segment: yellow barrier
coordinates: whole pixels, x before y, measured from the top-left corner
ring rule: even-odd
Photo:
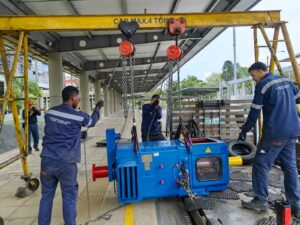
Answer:
[[[231,156],[233,157],[229,157],[229,166],[239,166],[243,165],[243,160],[241,156]]]

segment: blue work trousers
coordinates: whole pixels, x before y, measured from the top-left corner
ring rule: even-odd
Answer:
[[[60,183],[61,190],[63,202],[63,206],[62,208],[63,212],[64,224],[67,225],[76,225],[76,212],[78,191],[77,172],[77,166],[74,162],[74,164],[61,163],[56,160],[48,158],[41,158],[41,172],[40,176],[42,189],[41,192],[41,197],[39,210],[38,223],[40,225],[50,225],[51,221],[52,208],[53,204],[53,200],[58,182]]]
[[[268,200],[268,178],[271,168],[277,157],[281,160],[281,168],[284,173],[284,182],[285,192],[286,198],[290,204],[296,206],[300,206],[300,192],[298,176],[297,168],[296,163],[296,152],[295,147],[296,141],[295,137],[290,139],[274,140],[261,140],[257,147],[257,152],[253,162],[252,173],[253,188],[254,194],[257,197],[261,200],[266,201]]]
[[[31,135],[32,135],[34,143],[33,145],[34,149],[37,149],[38,147],[39,139],[38,124],[29,124],[28,139],[28,149],[30,153],[32,151],[31,142]]]

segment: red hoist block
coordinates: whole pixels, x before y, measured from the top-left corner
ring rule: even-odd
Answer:
[[[94,163],[92,166],[92,177],[93,181],[96,181],[97,178],[101,178],[109,176],[108,175],[108,166],[96,166]]]
[[[129,57],[133,55],[134,51],[134,46],[132,42],[125,40],[124,42],[123,40],[119,47],[119,51],[122,56]]]
[[[168,47],[167,52],[167,57],[171,60],[176,60],[180,58],[181,57],[182,51],[180,47],[176,45],[172,45]]]

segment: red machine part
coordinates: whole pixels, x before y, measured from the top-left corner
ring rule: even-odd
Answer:
[[[176,60],[180,58],[181,57],[182,51],[180,47],[176,45],[172,45],[168,47],[167,52],[167,57],[171,60]]]
[[[184,34],[186,30],[186,22],[184,18],[180,17],[179,19],[171,18],[168,21],[168,31],[170,35],[175,36],[180,36]]]
[[[92,166],[92,177],[93,181],[96,181],[97,177],[98,178],[108,177],[108,166],[96,166],[94,163]]]
[[[123,40],[119,47],[119,51],[122,56],[129,57],[133,55],[134,53],[134,47],[133,43],[127,40],[124,41]]]

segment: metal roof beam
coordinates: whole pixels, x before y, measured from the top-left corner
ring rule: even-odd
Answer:
[[[187,22],[187,28],[208,27],[218,27],[241,26],[250,26],[260,24],[270,24],[272,25],[280,22],[280,10],[274,11],[260,11],[226,12],[198,13],[172,14],[140,14],[132,15],[134,14],[122,15],[100,15],[54,16],[39,16],[35,15],[29,16],[0,16],[0,31],[7,31],[15,30],[22,31],[66,31],[111,30],[118,30],[118,25],[120,21],[131,21],[136,20],[139,24],[139,30],[160,29],[166,29],[168,19],[176,17],[183,17]]]
[[[89,61],[83,65],[83,70],[86,71],[106,69],[113,69],[117,68],[116,65],[120,65],[122,63],[117,63],[121,61],[118,59],[114,59],[116,60],[108,60],[110,61],[101,60]],[[165,57],[155,57],[157,58],[153,60],[152,56],[151,58],[136,58],[135,61],[135,66],[142,65],[146,65],[158,63],[167,62],[169,58]],[[123,67],[118,67],[121,68]]]
[[[151,71],[145,70],[135,70],[134,74],[137,75],[137,74],[139,75],[143,74],[146,75],[147,73],[152,74],[156,74],[162,72],[162,70],[160,69],[152,69]],[[113,73],[111,72],[100,72],[98,73],[99,79],[106,78],[110,77]],[[114,74],[113,78],[116,77],[122,77],[122,71],[115,71]]]
[[[124,37],[121,33],[120,35],[101,35],[93,36],[93,39],[88,39],[90,38],[80,36],[76,37],[67,37],[63,38],[55,43],[54,42],[54,47],[55,51],[59,52],[63,52],[78,51],[95,49],[100,48],[114,47],[118,47],[120,43],[120,39],[124,39]],[[158,43],[162,41],[171,41],[175,38],[169,35],[165,35],[161,32],[150,32],[148,33],[136,33],[132,39],[133,43],[135,44],[154,43]],[[192,33],[191,31],[187,31],[185,35],[182,39],[202,38],[201,33],[199,32]]]

